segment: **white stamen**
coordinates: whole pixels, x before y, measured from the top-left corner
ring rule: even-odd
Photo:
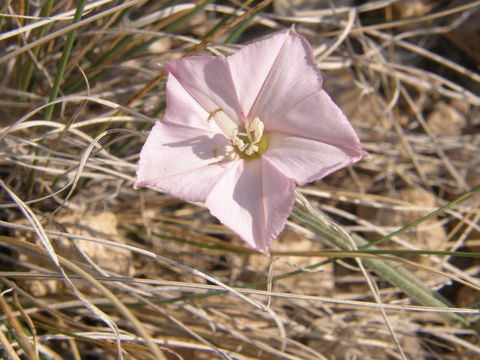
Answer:
[[[257,145],[260,141],[263,135],[264,129],[264,123],[256,116],[253,121],[245,124],[245,132],[240,132],[236,123],[224,113],[221,108],[217,108],[210,113],[207,122],[214,120],[216,124],[225,136],[230,140],[232,145],[238,149],[238,151],[243,152],[248,156],[250,156],[259,151],[259,147]]]
[[[253,121],[249,124],[247,124],[246,129],[247,127],[247,132],[249,135],[249,139],[251,143],[255,144],[259,142],[263,134],[264,129],[264,125],[262,121],[257,117],[255,117]],[[250,136],[250,135],[253,131],[253,142]]]
[[[250,156],[259,150],[258,146],[250,144],[250,145],[245,151],[246,155],[249,156]]]
[[[253,121],[245,124],[246,133],[241,133],[237,130],[233,130],[231,140],[233,145],[237,147],[240,152],[245,152],[246,156],[250,156],[259,151],[259,147],[257,145],[260,141],[263,135],[264,125],[258,117],[255,117]],[[239,135],[248,138],[248,142],[246,144],[241,138],[240,140]]]
[[[248,144],[245,144],[243,140],[238,137],[238,130],[234,129],[232,132],[231,140],[233,145],[238,147],[237,148],[241,151],[244,151]]]

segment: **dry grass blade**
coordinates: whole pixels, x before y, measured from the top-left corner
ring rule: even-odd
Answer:
[[[38,359],[38,355],[33,346],[30,342],[23,330],[21,325],[17,318],[12,315],[12,311],[9,305],[3,296],[5,292],[0,297],[0,308],[5,315],[9,325],[11,326],[12,332],[13,330],[18,338],[18,341],[20,346],[24,351],[28,358],[33,360]]]
[[[443,359],[478,358],[478,320],[480,211],[478,189],[480,174],[480,101],[479,48],[477,43],[480,1],[378,0],[374,1],[330,0],[197,1],[89,0],[74,24],[76,1],[11,1],[0,5],[0,150],[0,276],[2,280],[0,358],[102,359],[106,358],[143,359]],[[201,204],[184,202],[154,189],[134,190],[139,153],[148,131],[166,109],[162,63],[190,55],[228,56],[248,43],[292,27],[308,39],[324,79],[324,87],[350,120],[370,156],[352,167],[299,189],[313,211],[319,210],[331,218],[349,239],[382,240],[376,251],[360,252],[353,247],[340,251],[293,215],[281,236],[272,245],[269,258],[248,249],[234,233],[217,222]],[[380,262],[409,276],[429,294],[440,293],[446,306],[422,306],[402,291],[404,284],[392,285],[366,265]],[[62,75],[56,77],[68,35],[77,33]],[[55,101],[48,101],[54,81],[61,89]],[[463,318],[469,325],[453,324],[444,319]],[[51,121],[43,114],[53,104]]]
[[[123,303],[112,293],[100,283],[93,278],[90,274],[71,262],[61,257],[57,257],[59,263],[78,274],[84,279],[91,283],[92,286],[102,292],[134,326],[140,335],[145,341],[150,350],[159,359],[165,359],[164,355],[159,350],[145,330],[144,328]],[[114,331],[116,342],[120,341],[118,331],[115,324],[109,319],[110,318],[84,297],[81,296],[81,300],[89,309],[93,310],[95,314],[100,316],[107,324],[111,326]],[[49,253],[44,250],[39,248],[34,245],[24,242],[19,242],[7,237],[1,236],[2,242],[12,246],[22,248],[45,255]],[[121,347],[119,347],[118,358],[123,358]],[[79,296],[79,292],[75,295]]]

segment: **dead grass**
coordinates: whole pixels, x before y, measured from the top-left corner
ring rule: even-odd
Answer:
[[[127,1],[99,0],[86,3],[81,19],[73,20],[78,2],[64,1],[47,2],[9,1],[0,6],[0,136],[1,290],[0,357],[10,359],[472,359],[479,356],[478,315],[480,216],[478,192],[410,230],[381,243],[385,255],[327,251],[333,245],[293,217],[283,235],[273,243],[271,258],[251,252],[231,231],[218,224],[200,204],[185,203],[159,192],[132,189],[138,155],[148,130],[164,109],[164,79],[159,63],[188,54],[229,54],[246,42],[293,25],[311,41],[328,90],[350,118],[370,156],[366,160],[299,190],[312,206],[331,217],[346,230],[373,241],[419,219],[479,185],[480,166],[478,40],[479,1],[369,1],[353,7],[353,1],[192,1]],[[363,264],[378,258],[411,271],[425,286],[442,294],[451,305],[438,308],[420,305]],[[440,315],[458,313],[465,323],[450,322]],[[65,45],[69,37],[74,38],[71,53]],[[59,83],[58,96],[51,91]],[[426,254],[430,249],[444,253]]]

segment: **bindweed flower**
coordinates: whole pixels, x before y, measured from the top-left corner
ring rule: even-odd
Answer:
[[[322,79],[318,70],[308,41],[292,29],[246,46],[229,57],[194,56],[168,62],[165,69],[169,73],[166,88],[166,110],[162,119],[155,124],[148,137],[140,155],[136,186],[152,186],[186,201],[204,202],[214,216],[231,229],[256,250],[266,253],[271,242],[277,237],[284,227],[295,200],[295,187],[324,177],[363,158],[366,154],[362,149],[358,138],[346,117],[322,88]]]

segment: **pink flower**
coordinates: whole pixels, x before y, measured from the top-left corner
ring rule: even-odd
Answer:
[[[277,237],[284,227],[295,200],[295,187],[324,177],[363,158],[366,154],[362,149],[358,138],[345,116],[322,88],[322,81],[308,41],[292,29],[246,46],[229,57],[194,56],[168,62],[165,68],[169,73],[166,89],[167,108],[164,117],[155,124],[141,152],[136,186],[152,186],[184,200],[204,202],[212,214],[258,251],[266,253],[271,242]]]

